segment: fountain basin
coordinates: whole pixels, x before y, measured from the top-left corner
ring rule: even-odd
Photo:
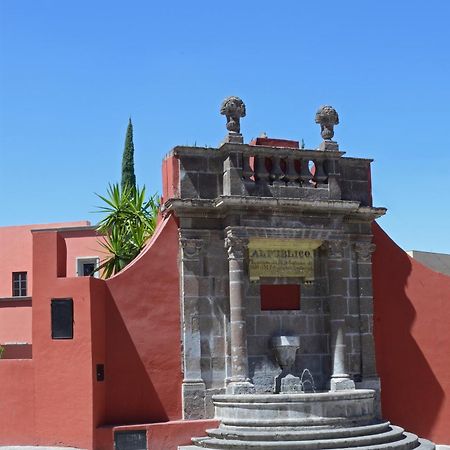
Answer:
[[[218,395],[213,397],[216,413],[216,418],[220,420],[223,425],[242,427],[282,427],[325,426],[344,426],[370,423],[375,419],[374,408],[375,391],[367,389],[332,392],[305,393],[287,394],[256,394],[234,395]]]

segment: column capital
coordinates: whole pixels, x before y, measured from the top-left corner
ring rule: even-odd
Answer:
[[[370,262],[371,258],[372,255],[376,248],[376,245],[371,242],[365,241],[357,241],[359,242],[354,242],[353,246],[356,254],[357,254],[358,260],[366,262]]]
[[[185,237],[180,237],[180,244],[182,251],[182,256],[183,260],[194,260],[199,258],[202,248],[204,243],[202,239]]]
[[[225,247],[228,253],[228,260],[237,259],[244,259],[246,249],[248,244],[248,239],[240,236],[235,235],[232,231],[228,231],[225,240]]]
[[[345,249],[348,247],[348,242],[344,240],[328,240],[330,241],[326,241],[324,245],[328,252],[329,257],[335,259],[339,259],[343,257]]]

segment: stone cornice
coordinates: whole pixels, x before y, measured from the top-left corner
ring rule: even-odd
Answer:
[[[195,217],[207,215],[207,217],[223,217],[230,213],[241,211],[276,211],[282,213],[307,213],[321,215],[325,214],[330,215],[343,216],[349,218],[358,220],[371,221],[385,214],[387,208],[379,208],[364,206],[360,206],[360,203],[356,201],[344,201],[340,200],[324,201],[311,201],[299,199],[278,198],[268,197],[232,196],[221,196],[215,199],[171,199],[166,202],[163,207],[163,213],[167,214],[173,211],[180,217],[186,216]]]

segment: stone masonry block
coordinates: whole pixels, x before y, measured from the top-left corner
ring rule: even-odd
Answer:
[[[248,356],[261,356],[269,353],[270,347],[269,337],[261,336],[247,336]]]
[[[322,311],[322,307],[323,303],[321,298],[302,298],[301,301],[301,310],[305,313],[321,313]]]
[[[183,170],[193,172],[207,172],[207,164],[208,158],[201,156],[181,156],[180,159],[180,165]]]
[[[362,297],[372,297],[373,295],[372,284],[372,280],[370,279],[360,279],[359,282],[359,295]]]
[[[199,197],[198,188],[198,173],[184,172],[183,170],[180,174],[180,190],[181,198],[188,198],[195,199]]]
[[[354,354],[348,354],[348,370],[350,374],[360,374],[361,372],[361,358],[360,354],[356,354],[352,353]]]
[[[221,156],[217,157],[209,157],[207,160],[207,168],[208,172],[212,173],[216,173],[222,175],[224,170],[224,162]]]
[[[358,279],[348,279],[346,280],[347,286],[347,293],[348,297],[358,297],[359,293],[358,288]]]
[[[202,419],[205,417],[205,385],[202,383],[192,384],[187,384],[183,383],[182,387],[183,405],[183,419],[187,420],[191,420]]]
[[[329,349],[328,348],[328,335],[303,335],[300,340],[300,344],[302,353],[307,354],[317,354],[328,353]]]
[[[248,336],[255,335],[256,333],[256,320],[255,316],[251,316],[247,315],[246,319],[246,323],[247,329],[246,328],[247,334]]]
[[[346,314],[345,319],[347,330],[347,332],[352,333],[359,333],[360,323],[360,316],[358,315],[347,315]]]
[[[373,300],[371,297],[367,297],[365,298],[361,298],[359,302],[361,315],[362,314],[372,314],[373,312]]]
[[[364,278],[371,278],[372,276],[372,264],[369,262],[366,263],[360,262],[358,264],[358,273],[359,277]]]
[[[210,294],[211,290],[210,285],[211,283],[211,279],[206,277],[197,277],[188,275],[183,278],[183,292],[185,296],[206,296]]]
[[[198,189],[200,197],[201,198],[213,199],[220,195],[218,188],[218,175],[214,174],[199,173],[198,182]]]
[[[281,319],[279,315],[272,314],[268,313],[270,314],[260,315],[256,316],[256,334],[262,336],[272,336],[280,333],[281,329]]]
[[[252,315],[261,314],[261,307],[260,300],[259,296],[257,297],[246,297],[246,301],[245,308],[246,306],[247,315]]]
[[[361,314],[360,329],[361,333],[369,333],[371,332],[371,328],[370,324],[372,320],[372,316],[367,314]]]
[[[359,314],[360,309],[359,302],[360,301],[359,298],[355,297],[350,297],[348,298],[347,299],[347,314],[351,315],[355,315]]]
[[[305,315],[291,314],[285,314],[281,316],[281,333],[288,335],[302,335],[308,333],[308,328],[307,319]]]

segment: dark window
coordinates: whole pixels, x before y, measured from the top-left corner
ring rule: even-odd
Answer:
[[[296,284],[263,285],[260,286],[261,310],[300,310],[300,285]]]
[[[51,331],[52,339],[73,339],[73,299],[51,299]]]
[[[12,294],[14,297],[23,296],[27,296],[27,272],[13,272],[12,275]]]
[[[94,271],[96,267],[96,264],[94,263],[83,263],[82,267],[83,272],[83,276],[92,276]]]

